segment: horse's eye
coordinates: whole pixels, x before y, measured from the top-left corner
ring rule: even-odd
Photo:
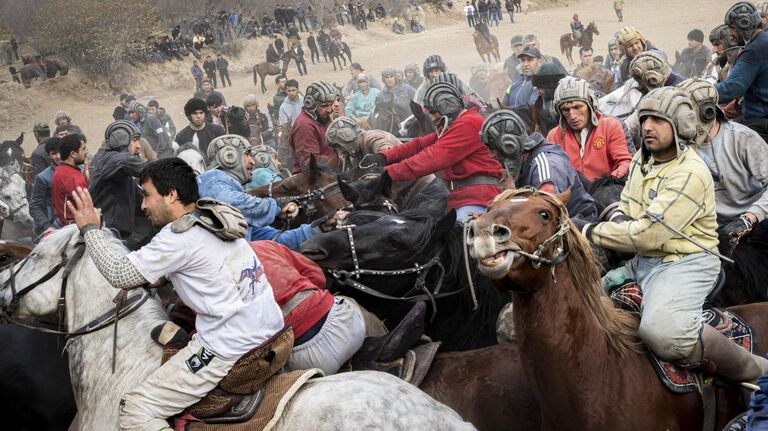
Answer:
[[[543,210],[539,211],[539,215],[543,218],[542,219],[546,221],[550,219],[550,215],[547,211]]]

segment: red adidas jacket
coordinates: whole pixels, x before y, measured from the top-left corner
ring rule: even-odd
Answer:
[[[446,182],[480,175],[502,179],[502,167],[498,161],[491,157],[488,149],[481,141],[479,135],[484,120],[473,107],[462,113],[440,138],[434,133],[414,139],[404,144],[382,152],[389,164],[385,169],[394,181],[410,180],[441,171]],[[501,190],[495,185],[483,184],[458,188],[449,193],[447,205],[448,209],[453,209],[468,205],[477,205],[486,206]]]

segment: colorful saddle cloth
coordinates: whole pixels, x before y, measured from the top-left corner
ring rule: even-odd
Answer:
[[[734,343],[754,354],[754,341],[752,328],[739,316],[728,310],[712,308],[704,308],[702,315],[703,322],[712,326],[731,339]],[[657,374],[667,388],[676,393],[684,393],[696,391],[700,391],[704,376],[700,371],[686,368],[674,363],[662,360],[654,355],[651,351],[647,350],[648,356]],[[609,294],[614,303],[618,307],[640,315],[643,295],[639,286],[633,281],[629,280],[617,287],[612,289]]]

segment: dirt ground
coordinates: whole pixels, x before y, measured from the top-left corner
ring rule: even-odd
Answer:
[[[607,55],[607,41],[625,25],[635,26],[673,60],[675,51],[687,47],[686,35],[692,28],[700,28],[707,36],[711,28],[723,22],[723,17],[731,2],[720,0],[628,0],[625,5],[624,22],[619,24],[612,8],[612,0],[584,0],[571,2],[566,6],[516,15],[516,23],[511,24],[506,14],[500,26],[490,30],[500,40],[502,61],[512,53],[508,42],[513,35],[538,34],[544,54],[557,55],[565,64],[565,58],[559,52],[559,36],[569,31],[569,22],[573,13],[578,13],[585,25],[594,20],[600,33],[595,38],[595,55]],[[87,84],[76,72],[69,76],[36,83],[28,90],[17,84],[0,84],[0,140],[15,139],[21,131],[26,133],[25,147],[29,153],[35,144],[30,130],[37,121],[52,121],[57,110],[63,109],[71,115],[74,123],[81,126],[89,139],[89,147],[92,153],[101,145],[104,128],[109,122],[118,98],[105,88]],[[342,27],[343,38],[351,45],[354,61],[361,63],[367,72],[380,80],[380,70],[386,66],[402,67],[409,63],[422,64],[426,56],[436,53],[441,55],[451,71],[468,81],[470,67],[481,61],[473,45],[471,33],[461,12],[462,2],[457,2],[453,12],[440,16],[429,15],[427,22],[428,31],[422,34],[395,35],[384,24],[372,24],[367,31],[359,32],[350,26]],[[179,130],[187,125],[182,106],[193,93],[194,83],[189,72],[192,56],[182,61],[144,67],[137,75],[135,87],[126,89],[144,103],[156,97],[171,115]],[[273,77],[268,78],[268,93],[264,95],[254,86],[249,67],[263,60],[267,39],[263,37],[254,41],[248,41],[241,58],[230,60],[233,87],[219,88],[230,105],[241,105],[243,97],[251,92],[257,94],[263,111],[275,90]],[[350,78],[348,70],[334,72],[330,63],[311,64],[307,48],[308,76],[300,77],[292,63],[287,75],[298,80],[302,89],[313,80],[322,79],[342,85]],[[7,70],[3,70],[0,79],[7,79]],[[528,2],[523,0],[524,10]]]

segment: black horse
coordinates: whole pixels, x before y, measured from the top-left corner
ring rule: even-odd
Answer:
[[[386,131],[400,138],[400,124],[410,113],[397,108],[392,101],[387,101],[389,102],[378,103],[375,108],[369,119],[372,129],[381,130]]]
[[[350,63],[352,62],[352,58],[351,51],[347,43],[342,41],[337,42],[331,42],[328,46],[328,55],[330,58],[334,68],[334,71],[336,71],[336,62],[338,62],[339,68],[342,69],[342,62],[343,60],[345,69],[347,65],[347,57]]]
[[[410,181],[401,181],[394,183],[388,175],[381,175],[383,168],[377,168],[363,169],[359,167],[338,176],[338,180],[341,192],[346,201],[350,202],[355,210],[372,210],[392,214],[402,211],[419,209],[428,212],[437,218],[443,215],[446,209],[448,190],[444,182],[433,174]]]
[[[424,111],[421,105],[411,100],[411,116],[405,119],[401,124],[401,128],[399,133],[400,137],[414,138],[426,135],[434,132],[435,130],[434,126],[430,118]]]
[[[370,222],[370,213],[366,211],[362,220],[351,214],[348,222],[356,226],[315,236],[302,245],[301,252],[337,277],[332,288],[345,295],[353,297],[369,310],[381,318],[390,327],[394,327],[412,307],[415,300],[427,299],[429,305],[426,335],[442,343],[443,351],[457,351],[475,349],[496,343],[496,319],[502,307],[511,300],[510,296],[491,287],[487,279],[475,273],[476,263],[470,259],[468,275],[464,261],[463,227],[456,223],[456,213],[452,211],[440,218],[435,218],[430,211],[413,210],[394,215],[387,215]],[[374,275],[365,270],[384,271],[401,270],[405,274]],[[379,293],[374,295],[359,291],[361,284]],[[348,273],[357,267],[364,271],[358,278]],[[477,297],[478,309],[473,309],[473,295]],[[470,278],[474,287],[470,289]]]

